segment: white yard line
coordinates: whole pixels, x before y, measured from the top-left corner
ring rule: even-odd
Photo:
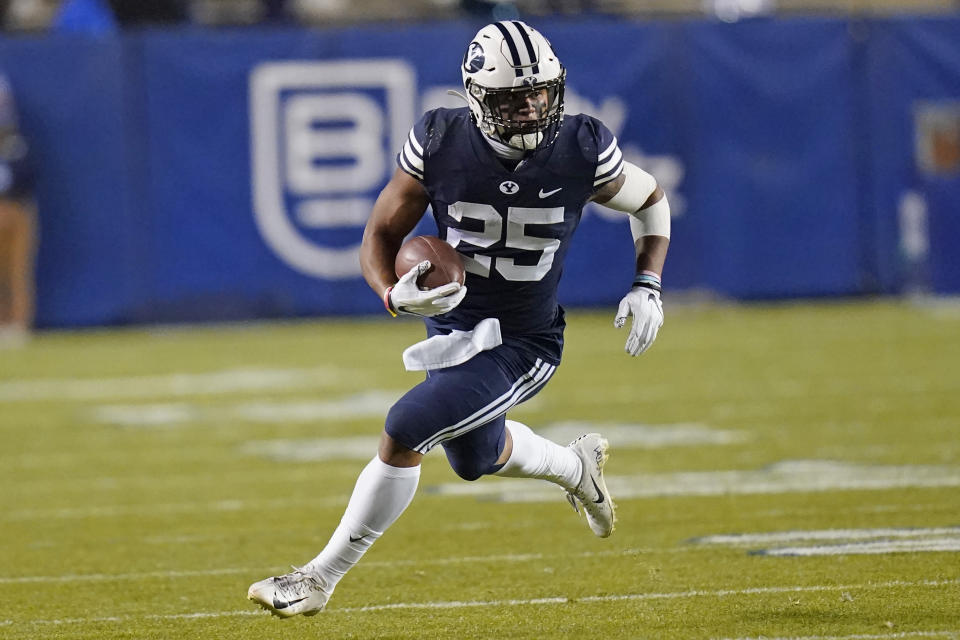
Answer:
[[[644,554],[685,552],[692,547],[679,547],[677,548],[634,548],[619,550],[557,554],[544,554],[540,553],[524,554],[506,554],[482,556],[469,556],[429,559],[417,559],[393,561],[374,561],[362,565],[372,567],[376,566],[387,567],[443,565],[450,565],[480,563],[508,563],[541,560],[559,560],[573,558],[618,557],[634,556]]]
[[[838,591],[908,587],[936,587],[960,585],[960,578],[951,580],[923,581],[894,581],[848,585],[826,585],[763,587],[743,589],[719,590],[693,590],[678,592],[626,594],[617,594],[572,598],[560,596],[543,598],[490,601],[462,601],[411,603],[398,603],[338,609],[332,607],[329,612],[344,613],[398,609],[443,609],[450,608],[512,606],[551,603],[589,603],[631,601],[666,600],[707,597],[722,597],[746,595],[757,595],[783,593]]]
[[[46,378],[0,382],[0,403],[46,401],[93,401],[109,399],[204,396],[257,391],[283,391],[324,388],[350,377],[352,372],[339,367],[323,367],[276,369],[250,368],[225,370],[202,373],[176,373],[164,375],[105,378]]]
[[[256,423],[285,424],[334,420],[345,420],[382,416],[404,391],[372,389],[359,393],[353,393],[325,399],[269,401],[265,400],[220,406],[210,406],[186,402],[151,404],[114,404],[97,406],[90,411],[91,420],[122,427],[145,429],[159,429],[199,422],[215,424]],[[305,459],[296,448],[300,442],[311,443],[311,441],[262,441],[250,443],[255,454],[260,446],[264,448],[266,457],[284,457],[272,455],[272,449],[278,447],[285,453],[284,444],[288,442],[287,449],[293,448],[293,454],[288,459]],[[323,459],[338,458],[336,448],[327,448]],[[378,441],[374,438],[373,451]],[[330,442],[331,447],[337,442]]]
[[[960,465],[872,465],[822,460],[786,460],[759,469],[743,470],[654,473],[605,477],[611,494],[619,500],[682,496],[704,496],[799,493],[849,490],[882,490],[902,488],[931,488],[960,487]],[[503,479],[498,482],[474,483],[448,483],[427,487],[426,491],[441,495],[462,495],[503,502],[545,502],[556,500],[556,489],[547,483],[532,483],[528,480]]]
[[[674,446],[726,445],[748,440],[747,434],[739,431],[717,430],[700,423],[661,424],[657,425],[580,422],[551,423],[537,432],[555,442],[569,442],[584,433],[601,432],[616,449],[651,449]],[[402,392],[385,390],[373,390],[368,392],[331,400],[308,403],[295,403],[292,408],[283,408],[291,403],[263,404],[263,410],[252,414],[244,405],[231,409],[197,408],[193,419],[207,413],[207,417],[229,422],[242,421],[277,421],[288,422],[334,418],[342,419],[372,415],[383,415]],[[279,461],[367,460],[376,449],[379,436],[365,437],[257,440],[245,443],[238,448],[241,453]],[[140,405],[128,405],[112,417],[115,422],[131,425],[151,423]],[[164,405],[158,412],[158,422],[176,417],[175,405]],[[100,407],[100,412],[111,407]]]
[[[326,508],[346,505],[349,495],[310,499],[223,500],[210,502],[196,502],[107,506],[43,509],[26,509],[12,510],[0,515],[0,522],[11,522],[50,519],[82,519],[98,517],[144,516],[149,517],[185,513],[231,512],[255,510],[273,510],[307,506],[314,508]]]
[[[955,630],[921,631],[897,632],[874,634],[857,634],[837,636],[778,636],[774,637],[766,636],[731,638],[723,640],[890,640],[912,638],[960,638],[960,629]]]
[[[510,563],[540,560],[601,557],[620,557],[662,552],[673,552],[674,549],[633,548],[615,551],[585,552],[573,554],[505,554],[482,556],[464,556],[388,561],[369,561],[358,566],[361,568],[419,566],[436,566],[491,563]],[[121,573],[69,574],[54,576],[36,576],[0,577],[0,584],[29,584],[120,581],[148,579],[166,579],[207,576],[245,574],[266,574],[277,568],[263,568],[235,567],[231,568],[200,570],[175,570]]]
[[[851,490],[877,490],[912,487],[929,488],[960,487],[960,466],[932,465],[875,466],[825,461],[784,461],[759,470],[746,471],[696,472],[607,476],[607,484],[615,499],[622,500],[670,496],[703,496],[765,494]],[[15,509],[0,514],[0,522],[137,515],[145,516],[204,511],[238,511],[254,509],[272,510],[294,506],[333,506],[345,504],[348,495],[306,500],[229,500],[193,503],[118,505],[82,507]],[[423,493],[444,497],[471,497],[509,503],[556,502],[559,494],[556,486],[546,482],[532,482],[528,479],[497,479],[481,483],[447,483],[424,487]],[[906,505],[904,511],[914,508]]]
[[[960,536],[960,527],[941,527],[937,528],[893,528],[798,530],[762,533],[727,534],[713,535],[695,538],[689,541],[696,544],[737,545],[745,545],[827,540],[838,541],[867,540],[881,538],[913,538],[937,536]]]
[[[709,535],[687,541],[695,545],[724,545],[738,547],[760,545],[764,546],[789,543],[804,545],[753,549],[749,553],[754,555],[775,556],[817,556],[960,551],[960,527],[937,527],[933,528],[890,528],[803,530],[757,533]]]
[[[483,600],[471,601],[439,601],[392,603],[359,607],[329,608],[324,615],[395,610],[432,610],[561,604],[602,603],[630,601],[670,600],[696,598],[722,598],[731,596],[756,595],[783,593],[835,591],[910,587],[931,587],[954,586],[960,584],[960,578],[951,580],[895,581],[849,585],[825,585],[783,586],[722,590],[694,590],[678,592],[619,594],[573,598],[565,596],[556,596],[526,599]],[[260,615],[267,615],[266,613],[245,609],[231,611],[119,616],[83,618],[45,619],[19,621],[11,620],[0,621],[0,625],[71,625],[104,622],[129,622],[141,620],[159,620],[192,619]],[[959,631],[946,630],[942,631],[921,631],[916,633],[951,635]],[[840,636],[836,638],[895,638],[896,635],[876,636]],[[815,637],[810,639],[826,640],[831,637]],[[808,640],[798,638],[790,640]]]
[[[748,440],[752,437],[745,431],[715,429],[704,423],[691,422],[655,424],[633,423],[614,423],[587,421],[563,421],[549,424],[536,430],[538,434],[555,442],[570,442],[584,433],[599,432],[607,439],[611,447],[618,449],[654,449],[679,446],[719,445],[737,444]]]
[[[249,573],[250,569],[242,568],[226,568],[220,569],[185,571],[160,571],[111,574],[98,573],[94,574],[69,574],[57,576],[38,576],[0,577],[0,584],[35,584],[58,583],[87,582],[100,582],[134,580],[178,578]]]
[[[872,504],[849,506],[844,507],[845,511],[859,513],[889,513],[920,512],[944,510],[949,510],[950,506],[943,502],[907,504]],[[762,520],[784,517],[800,517],[808,515],[820,515],[823,511],[823,507],[805,508],[792,509],[780,508],[760,510],[753,513],[752,517]]]
[[[806,546],[796,547],[781,547],[751,551],[755,555],[786,557],[801,557],[847,555],[865,555],[924,552],[955,552],[960,551],[960,536],[952,537],[922,538],[918,539],[861,541],[842,544]]]

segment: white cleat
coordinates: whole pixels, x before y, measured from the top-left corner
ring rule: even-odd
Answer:
[[[303,568],[292,567],[293,571],[285,575],[268,578],[252,584],[248,591],[248,598],[274,615],[285,618],[297,615],[312,616],[320,612],[325,606],[331,594],[325,590],[327,585],[321,577]]]
[[[615,527],[615,505],[607,489],[603,475],[603,468],[609,456],[607,440],[598,434],[588,434],[579,437],[568,446],[581,458],[583,470],[580,481],[575,488],[567,491],[567,499],[578,513],[582,508],[591,529],[596,536],[603,538],[610,536]]]

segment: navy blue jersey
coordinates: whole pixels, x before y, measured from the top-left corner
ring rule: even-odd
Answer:
[[[557,365],[562,348],[563,312],[557,301],[557,290],[566,254],[585,205],[597,189],[620,174],[623,160],[614,135],[597,119],[583,115],[566,116],[555,142],[530,154],[512,171],[502,164],[471,119],[468,108],[429,110],[415,126],[398,157],[398,165],[426,187],[441,238],[452,244],[464,258],[468,293],[459,306],[448,314],[426,319],[431,334],[452,329],[470,330],[483,318],[498,317],[505,342],[518,345]]]

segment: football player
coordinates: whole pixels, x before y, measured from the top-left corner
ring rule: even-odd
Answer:
[[[660,279],[670,235],[670,213],[666,197],[652,176],[623,159],[615,137],[597,118],[563,113],[565,70],[547,39],[520,20],[485,25],[468,46],[461,65],[467,108],[430,110],[415,124],[398,156],[398,168],[376,202],[364,234],[360,260],[365,278],[391,313],[423,316],[429,338],[404,352],[407,368],[427,370],[427,378],[404,395],[388,412],[378,452],[361,473],[340,524],[321,554],[291,573],[259,581],[250,587],[248,597],[280,617],[316,614],[324,607],[340,579],[403,512],[416,493],[423,454],[441,444],[454,471],[466,481],[492,475],[544,479],[560,485],[595,535],[607,538],[614,530],[615,510],[602,473],[608,454],[608,442],[598,434],[583,435],[566,448],[539,436],[522,423],[504,419],[508,409],[540,392],[560,363],[565,315],[556,298],[564,259],[586,202],[593,201],[629,214],[637,257],[634,283],[620,303],[614,324],[620,328],[633,316],[625,351],[636,357],[651,346],[663,321]],[[393,265],[400,246],[430,205],[442,237],[462,254],[467,272],[465,285],[453,283],[422,292],[415,281],[431,265],[424,261],[397,280]]]
[[[36,215],[32,192],[32,179],[27,145],[19,130],[17,111],[13,91],[5,75],[0,74],[0,348],[21,345],[29,339],[34,313],[34,265],[36,246]]]

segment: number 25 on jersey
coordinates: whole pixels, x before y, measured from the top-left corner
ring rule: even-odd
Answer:
[[[482,249],[489,248],[503,239],[505,248],[515,250],[514,256],[491,256],[478,254],[465,260],[466,271],[483,277],[490,277],[491,267],[505,279],[511,281],[540,281],[550,270],[556,253],[561,243],[560,239],[529,236],[527,232],[529,226],[556,225],[564,223],[564,207],[542,208],[508,207],[505,226],[504,217],[492,205],[458,201],[448,206],[448,214],[459,223],[466,219],[482,222],[482,231],[474,231],[451,227],[447,231],[447,240],[455,248],[465,243]],[[531,252],[542,252],[536,264],[516,264],[516,258]]]

